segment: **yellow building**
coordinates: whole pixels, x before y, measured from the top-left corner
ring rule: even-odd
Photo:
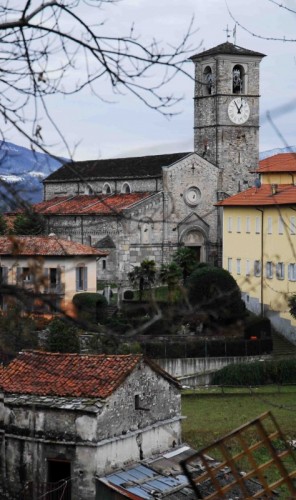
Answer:
[[[223,207],[223,267],[231,273],[242,290],[244,299],[248,308],[252,311],[269,317],[274,326],[296,344],[296,321],[290,316],[287,298],[296,292],[296,155],[291,153],[277,155],[261,161],[258,171],[259,177],[255,187],[228,198],[217,204]]]

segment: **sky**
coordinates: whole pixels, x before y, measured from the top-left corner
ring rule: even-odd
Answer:
[[[103,79],[100,83],[100,93],[105,99],[99,99],[88,89],[68,97],[51,96],[47,103],[54,119],[66,140],[75,160],[154,154],[182,151],[191,151],[193,147],[193,80],[179,74],[170,84],[170,89],[183,99],[175,108],[176,115],[169,119],[148,108],[135,97],[126,93],[114,96]],[[196,32],[191,40],[192,53],[208,49],[226,41],[226,26],[232,33],[228,41],[233,42],[232,31],[235,25],[229,11],[237,22],[253,33],[270,38],[294,38],[296,15],[275,5],[276,0],[226,0],[121,0],[115,4],[105,4],[100,14],[105,20],[105,29],[112,33],[127,33],[131,23],[135,22],[135,30],[143,44],[154,38],[164,44],[176,44],[185,32],[193,15]],[[236,33],[236,45],[267,54],[261,64],[260,139],[260,151],[296,144],[295,130],[296,100],[296,43],[267,40],[253,36],[237,24]],[[68,157],[67,151],[46,126],[43,130],[51,147],[51,153]],[[17,144],[29,146],[23,138],[11,130],[7,139]],[[285,7],[296,9],[296,0],[279,0]],[[193,63],[189,62],[187,69],[193,76]],[[83,16],[88,16],[87,7],[84,7]],[[269,114],[272,119],[273,126],[269,119]]]

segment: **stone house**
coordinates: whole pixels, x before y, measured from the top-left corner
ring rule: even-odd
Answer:
[[[47,312],[52,304],[54,310],[61,309],[68,312],[71,307],[73,295],[82,291],[96,292],[97,287],[96,278],[97,261],[102,258],[106,258],[107,252],[82,244],[53,237],[35,236],[0,236],[0,279],[1,283],[0,308],[5,310],[15,296],[15,286],[18,290],[18,294],[23,298],[22,302],[26,304],[26,308],[31,311]]]
[[[32,495],[56,487],[58,481],[65,480],[70,500],[90,500],[95,498],[95,476],[103,476],[128,463],[143,459],[177,446],[181,440],[180,392],[178,382],[152,362],[141,355],[93,355],[61,354],[33,351],[23,352],[0,373],[2,393],[0,402],[1,476],[0,482],[2,491],[10,500],[19,499],[22,492],[30,491]]]
[[[125,282],[129,272],[144,259],[154,259],[157,266],[169,262],[174,252],[182,245],[194,247],[197,260],[221,265],[222,216],[220,207],[215,206],[216,202],[247,188],[254,182],[253,171],[258,167],[259,151],[259,67],[263,54],[226,42],[192,57],[195,69],[194,114],[194,152],[180,153],[139,157],[82,161],[67,163],[44,180],[44,201],[34,207],[47,218],[48,232],[53,232],[62,237],[85,243],[110,252],[107,260],[102,259],[97,272],[104,281]]]

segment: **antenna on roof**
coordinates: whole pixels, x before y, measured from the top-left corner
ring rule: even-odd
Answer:
[[[255,189],[256,193],[258,188],[259,189],[261,186],[261,182],[259,178],[256,178],[254,183],[256,190]]]
[[[226,28],[227,29],[222,30],[226,32],[227,42],[229,37],[230,39],[230,31],[228,27],[228,24]]]

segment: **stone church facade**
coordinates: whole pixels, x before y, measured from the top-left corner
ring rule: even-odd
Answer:
[[[108,258],[100,261],[100,277],[106,281],[125,282],[130,271],[144,259],[154,259],[157,266],[169,262],[173,253],[182,245],[189,246],[195,249],[197,260],[210,262],[217,265],[221,262],[221,209],[213,204],[253,185],[253,171],[258,167],[259,147],[259,64],[264,55],[227,42],[192,57],[195,67],[194,152],[127,158],[75,162],[66,164],[44,180],[44,201],[34,207],[47,218],[48,232],[53,232],[59,236],[91,245],[109,252]]]

